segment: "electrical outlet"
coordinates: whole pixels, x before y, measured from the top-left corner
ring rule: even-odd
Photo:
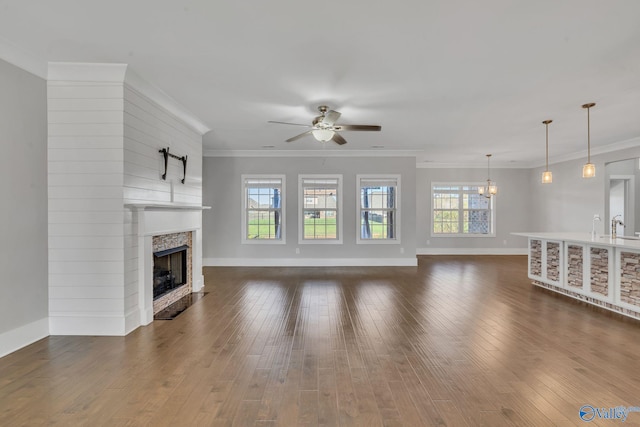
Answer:
[[[507,239],[503,240],[503,245],[507,245],[507,240],[505,240]]]
[[[296,248],[295,251],[296,254],[300,254],[300,248]]]
[[[400,249],[400,253],[403,254],[404,254],[404,249],[402,246]]]

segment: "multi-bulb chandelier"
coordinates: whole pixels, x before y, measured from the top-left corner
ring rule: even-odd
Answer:
[[[487,183],[485,186],[480,186],[478,189],[478,193],[485,196],[486,198],[490,198],[498,193],[497,187],[496,183],[491,181],[490,176],[490,159],[493,154],[486,154],[488,164]]]

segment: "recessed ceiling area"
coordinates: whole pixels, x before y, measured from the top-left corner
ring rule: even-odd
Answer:
[[[7,0],[0,3],[0,43],[41,61],[104,62],[125,63],[206,123],[212,129],[204,138],[205,153],[238,154],[256,152],[290,154],[321,150],[336,155],[348,152],[415,153],[418,162],[484,164],[486,153],[493,153],[492,165],[540,166],[545,160],[545,118],[554,120],[549,127],[549,161],[586,153],[587,116],[581,104],[596,102],[591,112],[591,153],[640,138],[640,3],[636,0],[595,1],[585,0],[522,2],[499,0],[453,2],[441,0],[399,2],[361,1],[296,2],[283,0],[234,2],[143,0],[85,1]],[[342,132],[349,144],[321,143],[309,136],[290,143],[284,141],[299,132],[295,127],[268,123],[274,121],[310,124],[320,104],[342,113],[340,124],[381,124],[382,132]]]

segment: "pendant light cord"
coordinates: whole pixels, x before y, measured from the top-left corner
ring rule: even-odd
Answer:
[[[491,154],[487,155],[488,163],[488,178],[487,180],[489,184],[490,181],[490,159],[491,155],[489,155]]]
[[[591,163],[590,158],[590,107],[587,107],[588,121],[588,163]]]
[[[549,122],[547,122],[546,124],[545,122],[546,130],[546,164],[545,171],[548,171],[548,128]]]

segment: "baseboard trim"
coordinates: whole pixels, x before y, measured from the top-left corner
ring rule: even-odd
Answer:
[[[348,266],[417,266],[417,258],[413,257],[409,258],[203,258],[203,266],[208,267],[218,266],[231,267],[304,267]]]
[[[196,293],[202,291],[204,287],[204,275],[194,275],[192,287],[192,292]],[[198,278],[197,280],[194,278]]]
[[[122,336],[126,335],[125,317],[120,315],[96,315],[94,316],[82,314],[77,315],[71,314],[61,316],[57,315],[49,317],[49,330],[51,335],[103,336]]]
[[[44,318],[39,320],[6,332],[0,334],[0,357],[5,356],[31,344],[45,337],[49,336],[49,318]]]
[[[417,248],[416,251],[417,255],[528,255],[528,249],[526,248]]]
[[[131,332],[141,326],[140,319],[141,318],[139,309],[135,307],[135,309],[131,311],[125,315],[125,336]]]

